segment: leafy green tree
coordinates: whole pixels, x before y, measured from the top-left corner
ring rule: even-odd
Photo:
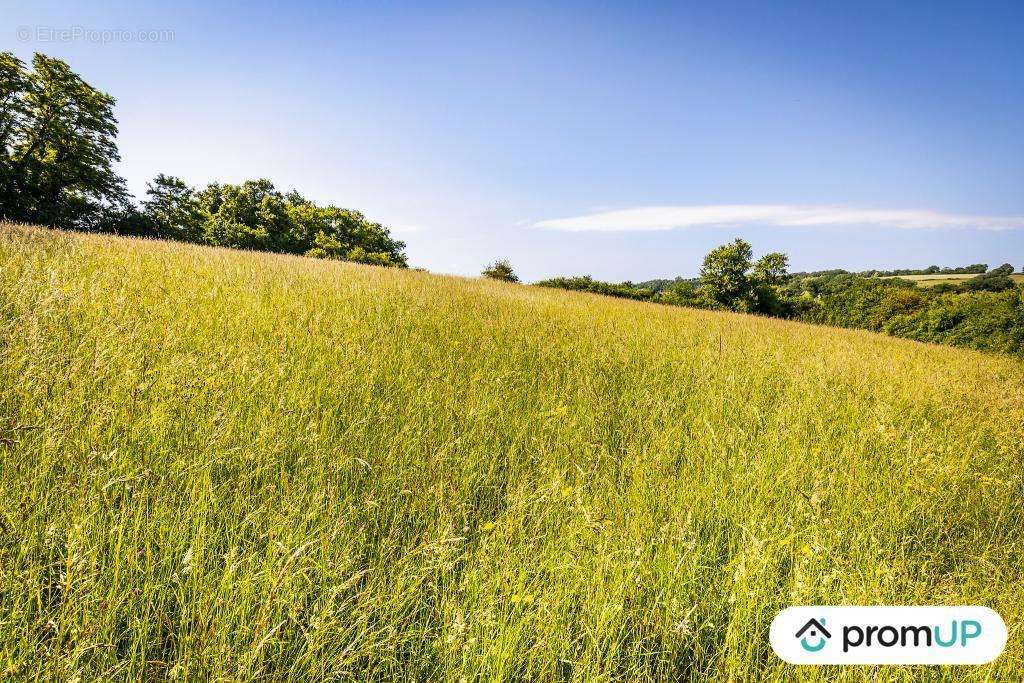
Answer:
[[[306,255],[325,258],[337,258],[375,265],[406,267],[407,263],[403,250],[406,243],[392,239],[387,229],[379,223],[370,222],[361,212],[330,206],[318,206],[293,192],[288,194],[289,211],[297,227],[297,232],[312,245]]]
[[[319,206],[296,192],[282,193],[267,179],[249,180],[239,185],[213,183],[198,191],[177,178],[159,174],[150,185],[143,206],[146,224],[159,236],[210,245],[347,260],[376,265],[406,267],[405,243],[392,239],[385,226],[368,221],[360,212],[330,206]]]
[[[13,182],[13,151],[19,140],[19,136],[24,134],[30,113],[25,96],[32,83],[23,63],[12,54],[7,52],[0,52],[0,149],[4,153],[0,157],[0,182],[5,193],[9,191],[7,185]],[[5,194],[3,207],[9,206],[9,197]]]
[[[698,297],[684,289],[676,291],[674,298],[699,302],[701,298],[710,307],[733,311],[782,315],[786,306],[781,291],[788,278],[788,257],[783,253],[775,252],[764,255],[756,263],[752,262],[752,249],[750,244],[738,237],[732,243],[720,246],[708,253],[703,262]]]
[[[1013,266],[1008,263],[1004,264],[987,272],[963,282],[960,286],[961,291],[978,291],[999,292],[1012,289],[1016,286],[1014,280],[1010,277],[1014,271]]]
[[[696,283],[680,279],[655,296],[655,300],[660,303],[683,306],[702,308],[712,307],[704,292]]]
[[[780,286],[785,283],[788,277],[788,273],[789,261],[788,256],[780,252],[773,252],[763,256],[754,264],[752,277],[758,282],[764,285],[773,286]]]
[[[789,261],[788,256],[779,252],[773,252],[763,256],[754,264],[750,278],[752,289],[752,297],[755,303],[753,308],[754,312],[778,316],[783,316],[786,312],[786,303],[781,291],[789,277],[788,273]]]
[[[205,230],[205,239],[209,244],[233,248],[296,253],[297,247],[284,195],[277,191],[268,179],[246,181],[240,185],[213,183],[200,193],[200,199],[209,216]]]
[[[715,248],[705,256],[700,273],[701,278],[700,291],[713,307],[729,310],[746,312],[752,310],[754,303],[752,292],[752,285],[748,272],[752,266],[752,249],[750,244],[738,237],[732,243]]]
[[[116,142],[117,125],[113,113],[114,98],[92,87],[71,70],[65,62],[40,54],[34,55],[31,71],[12,53],[0,53],[0,208],[5,218],[33,223],[91,230],[113,229],[132,217],[133,208],[122,179],[112,169],[119,158]]]
[[[519,283],[519,278],[515,273],[509,261],[501,259],[483,268],[482,275],[487,278],[513,283]]]
[[[381,266],[393,266],[397,265],[386,252],[373,252],[367,251],[363,246],[358,246],[349,250],[343,259],[351,262]]]
[[[154,232],[160,237],[191,242],[202,242],[206,220],[202,205],[194,189],[178,178],[160,174],[148,186],[146,199],[143,203],[143,212]]]

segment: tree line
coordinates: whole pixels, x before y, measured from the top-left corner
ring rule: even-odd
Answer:
[[[266,178],[235,184],[214,182],[201,189],[192,187],[177,177],[160,174],[149,185],[144,201],[137,203],[113,168],[120,158],[116,143],[117,123],[113,114],[114,98],[90,86],[63,61],[37,53],[28,66],[10,52],[0,52],[0,219],[79,230],[164,238],[209,245],[331,258],[388,266],[406,267],[405,243],[392,238],[388,229],[353,210],[317,204],[294,191],[281,192]]]
[[[869,271],[855,273],[839,270],[789,274],[787,255],[775,252],[753,260],[751,245],[740,238],[712,250],[704,259],[699,277],[691,279],[654,280],[639,284],[602,282],[586,276],[552,278],[538,282],[538,286],[559,288],[671,305],[757,314],[834,326],[864,329],[917,340],[1024,356],[1024,289],[1013,280],[1014,267],[1008,263],[989,270],[985,264],[945,269],[930,268],[925,271]],[[971,278],[921,288],[915,282],[881,273],[932,274],[937,271],[952,274],[977,274]]]

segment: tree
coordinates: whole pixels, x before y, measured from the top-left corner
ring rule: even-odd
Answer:
[[[209,245],[304,255],[312,257],[346,260],[375,265],[407,267],[403,242],[391,238],[386,227],[369,221],[359,212],[332,206],[320,206],[293,191],[282,193],[267,179],[248,180],[239,185],[212,183],[199,192],[178,178],[160,174],[150,184],[143,206],[145,223],[159,236]]]
[[[1000,292],[1015,288],[1015,284],[1011,276],[1014,270],[1012,265],[1008,263],[1004,264],[987,272],[965,281],[960,285],[961,291],[979,291]]]
[[[709,303],[705,297],[700,287],[690,281],[679,279],[658,294],[655,301],[666,304],[702,308],[707,308]]]
[[[206,217],[203,212],[202,207],[194,189],[177,177],[158,174],[152,183],[147,184],[147,199],[143,201],[143,211],[152,229],[160,237],[198,243],[202,240]]]
[[[2,207],[10,206],[7,185],[13,181],[12,171],[13,153],[17,135],[24,131],[29,112],[25,98],[25,94],[31,86],[31,82],[22,62],[10,53],[3,51],[0,55],[0,149],[2,153],[0,157],[0,189],[4,190]]]
[[[501,259],[494,262],[483,269],[482,274],[484,277],[512,283],[519,283],[519,278],[515,273],[510,263],[506,260]]]
[[[751,268],[752,249],[750,244],[738,237],[732,243],[715,248],[705,256],[700,273],[701,279],[700,290],[713,307],[736,311],[751,311],[754,302],[750,280],[747,273]]]
[[[732,243],[718,247],[707,254],[703,263],[698,293],[710,307],[734,311],[782,315],[785,309],[782,288],[789,278],[788,271],[789,261],[785,254],[777,252],[766,254],[752,264],[752,245],[737,237]],[[682,289],[673,294],[677,300],[699,301],[692,293]]]
[[[773,252],[763,256],[754,264],[751,279],[754,303],[753,311],[777,316],[784,315],[785,311],[784,299],[780,290],[789,278],[788,274],[789,260],[785,254],[778,252]]]
[[[31,72],[12,53],[0,53],[0,208],[4,218],[48,225],[101,231],[123,223],[134,212],[123,180],[112,170],[119,157],[115,141],[117,126],[113,113],[114,98],[95,89],[75,74],[65,62],[39,54],[34,55]]]
[[[789,261],[788,256],[780,252],[773,252],[763,256],[754,264],[752,277],[760,283],[765,285],[774,286],[779,286],[785,283],[788,276]]]
[[[291,253],[301,253],[294,237],[284,195],[277,191],[268,179],[246,181],[240,185],[214,183],[198,194],[208,216],[205,231],[205,239],[209,244],[232,248]]]

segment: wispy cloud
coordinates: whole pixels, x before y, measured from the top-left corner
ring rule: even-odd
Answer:
[[[894,210],[868,209],[831,205],[682,205],[641,207],[623,210],[602,212],[566,218],[544,220],[534,223],[535,228],[577,232],[588,231],[614,232],[631,231],[652,231],[702,227],[732,227],[744,225],[799,227],[856,226],[910,229],[946,228],[997,230],[1024,228],[1024,215],[1012,216],[993,216],[952,214],[929,210]]]

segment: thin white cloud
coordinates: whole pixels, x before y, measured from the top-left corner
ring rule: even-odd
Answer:
[[[992,216],[949,214],[931,210],[889,210],[867,209],[830,205],[685,205],[641,207],[623,210],[602,212],[567,218],[543,220],[533,224],[535,228],[575,232],[589,231],[612,232],[637,231],[653,231],[701,227],[732,227],[746,225],[797,227],[860,226],[905,229],[947,228],[997,230],[1024,228],[1024,216]]]

